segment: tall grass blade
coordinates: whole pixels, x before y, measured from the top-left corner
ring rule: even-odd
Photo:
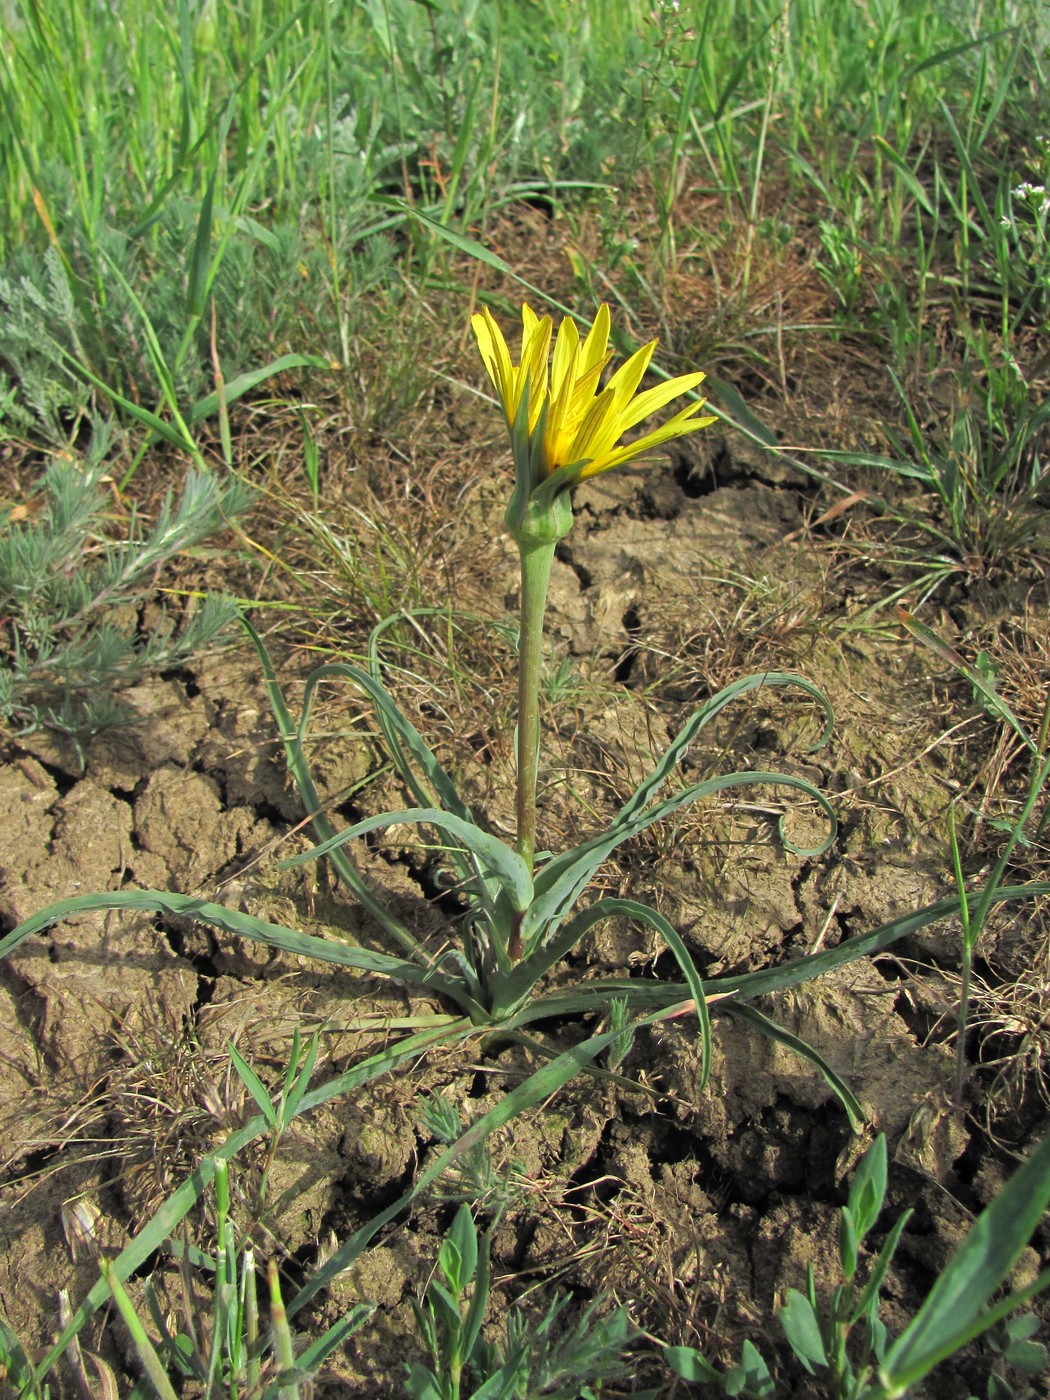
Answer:
[[[478,860],[487,881],[507,893],[514,910],[521,912],[528,908],[533,892],[527,865],[515,850],[482,830],[475,823],[466,821],[439,808],[415,808],[401,811],[384,813],[363,820],[341,831],[321,844],[282,863],[289,868],[324,856],[357,836],[399,825],[410,824],[431,825],[444,832],[472,853]]]
[[[152,1386],[159,1400],[177,1400],[176,1393],[168,1377],[167,1372],[120,1280],[116,1277],[112,1266],[108,1260],[103,1260],[100,1266],[103,1279],[130,1334],[135,1349]]]
[[[215,191],[218,174],[218,157],[209,179],[199,213],[196,233],[187,274],[186,313],[189,320],[195,323],[202,318],[208,289]],[[220,147],[223,142],[220,136]]]
[[[320,356],[296,352],[280,356],[262,367],[240,374],[228,383],[224,384],[222,397],[227,405],[234,403],[265,381],[287,370],[299,368],[326,370],[331,368],[330,362]],[[191,425],[209,418],[219,410],[221,396],[216,392],[200,398],[189,410],[185,417]]]
[[[837,820],[828,799],[808,781],[790,774],[756,771],[723,775],[693,785],[625,821],[618,819],[610,829],[577,848],[548,862],[537,871],[535,878],[535,897],[522,922],[521,932],[527,954],[551,937],[567,911],[571,909],[602,864],[617,847],[646,829],[700,799],[737,788],[757,786],[787,787],[799,791],[818,804],[827,820],[830,833],[817,847],[801,848],[785,837],[782,817],[777,822],[778,834],[788,850],[806,857],[820,856],[830,847],[837,831]]]
[[[1037,754],[1037,746],[1006,702],[998,693],[985,675],[969,664],[947,643],[932,630],[902,607],[896,607],[896,615],[907,631],[936,655],[959,671],[983,699],[990,710],[1013,730],[1031,752]]]
[[[417,963],[364,948],[291,930],[238,910],[190,896],[164,891],[123,890],[95,895],[77,896],[47,906],[0,940],[0,959],[29,938],[71,914],[116,909],[152,911],[188,919],[300,956],[325,963],[377,974],[448,996],[454,1002],[469,1002],[461,985],[432,970],[425,956]]]

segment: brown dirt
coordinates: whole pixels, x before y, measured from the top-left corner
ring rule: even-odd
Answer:
[[[818,505],[812,485],[712,434],[671,466],[613,475],[579,492],[577,528],[560,554],[552,590],[551,642],[570,670],[549,712],[542,824],[552,849],[595,824],[638,778],[700,698],[749,670],[798,669],[826,690],[838,716],[832,743],[814,754],[812,706],[760,695],[742,703],[690,761],[692,771],[748,765],[802,773],[832,796],[842,827],[834,851],[815,861],[793,856],[774,840],[779,795],[760,791],[734,803],[710,804],[638,842],[602,874],[607,889],[648,897],[680,928],[706,975],[760,966],[875,925],[950,891],[946,809],[961,791],[980,792],[995,727],[975,710],[950,670],[857,603],[878,590],[876,575],[806,528]],[[99,1253],[115,1253],[189,1170],[251,1108],[225,1054],[232,1040],[270,1083],[278,1080],[293,1028],[325,1027],[318,1081],[360,1053],[369,1036],[352,1022],[434,1008],[366,978],[321,976],[298,960],[169,921],[108,915],[71,918],[0,965],[0,1143],[0,1312],[37,1347],[53,1333],[58,1289],[78,1299],[96,1277]],[[494,1254],[507,1298],[534,1284],[615,1292],[652,1333],[727,1358],[749,1334],[773,1353],[772,1305],[813,1266],[820,1281],[835,1279],[835,1209],[862,1148],[816,1069],[741,1023],[718,1019],[712,1080],[701,1095],[696,1034],[685,1022],[640,1037],[623,1067],[648,1093],[583,1079],[500,1138],[496,1157],[523,1164],[523,1200],[498,1224]],[[205,894],[299,928],[330,925],[382,944],[355,909],[337,906],[324,876],[274,870],[274,857],[300,848],[298,803],[284,773],[254,662],[241,647],[128,693],[143,723],[92,743],[84,772],[60,744],[40,737],[10,745],[0,779],[0,918],[7,929],[48,902],[80,892],[136,886]],[[908,1315],[1004,1172],[984,1126],[992,1074],[975,1068],[966,1113],[953,1108],[950,1024],[958,930],[945,927],[780,999],[767,1010],[817,1048],[851,1084],[892,1150],[891,1207],[917,1207],[886,1290],[890,1326]],[[475,1118],[515,1081],[522,1053],[472,1050],[442,1055],[296,1124],[274,1162],[263,1242],[296,1275],[399,1192],[432,1149],[415,1116],[423,1090],[442,1089]],[[415,1345],[408,1303],[429,1277],[447,1212],[433,1203],[384,1240],[327,1294],[317,1312],[326,1322],[359,1297],[378,1303],[376,1319],[334,1371],[336,1394],[400,1394],[399,1365]],[[509,830],[510,741],[503,676],[472,675],[435,721],[466,795],[497,832]],[[314,760],[330,795],[366,781],[354,804],[370,810],[398,802],[361,709],[345,696],[328,701]],[[371,878],[416,927],[441,934],[441,910],[427,900],[429,857],[383,845],[362,856]],[[1040,915],[1005,912],[982,949],[982,972],[994,985],[998,947],[1013,966],[1046,967],[1047,936]],[[674,977],[645,933],[610,925],[582,949],[579,972],[618,972],[646,963]],[[1044,1127],[1038,1061],[993,1113],[1009,1150],[1022,1150]],[[965,642],[991,610],[957,589],[936,625]],[[1021,579],[997,595],[1005,616],[1046,609],[1045,585]],[[485,560],[492,614],[516,586],[511,549]],[[987,1364],[971,1357],[960,1375],[949,1367],[930,1394],[967,1396]],[[84,1342],[124,1367],[116,1329],[95,1321]],[[450,735],[473,685],[481,697],[465,751]],[[238,1209],[250,1214],[261,1154],[237,1170]],[[497,511],[482,491],[467,504],[476,530],[488,529]],[[89,1207],[88,1239],[67,1225],[76,1201]],[[975,1039],[973,1059],[1009,1048],[1001,1028],[994,1047]],[[283,656],[283,675],[302,675],[302,657]]]

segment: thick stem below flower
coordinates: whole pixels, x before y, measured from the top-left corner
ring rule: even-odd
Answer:
[[[534,865],[536,841],[536,808],[540,729],[539,718],[539,687],[542,659],[543,627],[548,589],[556,542],[532,543],[521,542],[519,546],[521,562],[521,609],[520,613],[517,739],[517,794],[516,801],[517,835],[516,850],[526,863],[531,875]]]

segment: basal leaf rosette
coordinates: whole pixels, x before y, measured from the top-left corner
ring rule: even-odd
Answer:
[[[693,391],[705,378],[703,371],[680,375],[639,393],[658,342],[654,340],[640,348],[601,386],[602,375],[614,356],[609,347],[610,313],[603,303],[585,339],[570,316],[562,320],[555,338],[551,316],[539,317],[526,303],[522,308],[521,349],[516,364],[498,322],[487,308],[471,319],[483,361],[500,399],[511,435],[517,484],[507,515],[507,526],[516,539],[535,539],[537,531],[549,538],[559,539],[572,524],[567,492],[580,482],[647,455],[657,448],[715,422],[713,415],[700,416],[706,401],[696,397],[667,421],[628,443],[623,440],[631,430],[673,401]]]

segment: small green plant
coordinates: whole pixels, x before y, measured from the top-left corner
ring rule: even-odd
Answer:
[[[498,1166],[494,1160],[490,1143],[480,1140],[461,1156],[448,1173],[435,1187],[432,1194],[441,1201],[470,1202],[475,1210],[491,1212],[498,1218],[505,1210],[521,1203],[525,1194],[525,1179],[523,1163],[516,1161],[505,1167]],[[458,1107],[442,1094],[435,1093],[425,1097],[420,1104],[417,1115],[420,1128],[442,1145],[449,1146],[457,1142],[464,1133],[464,1124]]]
[[[832,221],[821,219],[818,225],[822,256],[814,265],[840,303],[843,315],[848,318],[855,313],[864,290],[864,264],[863,253],[850,229]]]
[[[1036,138],[1038,153],[1036,180],[1025,178],[1010,189],[1004,211],[1000,216],[1000,227],[1006,232],[1011,244],[1009,260],[1012,269],[1020,264],[1021,272],[1014,275],[1026,280],[1025,294],[1012,325],[1019,325],[1024,315],[1030,312],[1040,319],[1045,328],[1050,312],[1050,196],[1047,192],[1047,182],[1050,178],[1050,136],[1043,135]]]
[[[102,485],[111,429],[98,421],[84,461],[67,452],[55,455],[40,484],[39,507],[22,519],[11,508],[0,522],[0,625],[4,651],[0,661],[0,717],[20,735],[47,727],[68,735],[78,744],[103,728],[127,722],[134,716],[115,691],[157,670],[178,665],[206,645],[237,615],[231,600],[209,597],[179,627],[168,617],[143,634],[136,610],[152,594],[159,571],[180,553],[224,529],[250,507],[253,492],[234,477],[223,486],[213,474],[190,470],[177,503],[169,494],[151,525],[144,529],[133,509],[121,539],[113,539],[106,525],[110,498]]]
[[[234,1070],[263,1114],[270,1131],[270,1140],[257,1194],[257,1206],[261,1211],[265,1206],[269,1176],[284,1133],[298,1113],[315,1067],[319,1043],[318,1034],[313,1036],[304,1051],[298,1027],[294,1030],[282,1087],[276,1102],[256,1072],[230,1041],[228,1050]]]
[[[880,1134],[857,1168],[839,1218],[838,1247],[841,1281],[823,1301],[810,1266],[805,1291],[790,1289],[777,1317],[794,1360],[835,1400],[897,1400],[945,1360],[985,1333],[998,1328],[1032,1297],[1050,1285],[1050,1271],[990,1307],[990,1299],[1009,1274],[1050,1203],[1050,1135],[1044,1139],[975,1222],[901,1336],[893,1341],[879,1316],[880,1292],[910,1212],[903,1213],[890,1229],[863,1282],[858,1277],[862,1246],[882,1212],[887,1184],[886,1138]],[[663,1353],[669,1367],[685,1379],[719,1386],[726,1395],[771,1400],[779,1393],[771,1369],[751,1340],[743,1343],[740,1362],[723,1373],[692,1347],[668,1347]],[[1034,1328],[1027,1317],[1014,1317],[1005,1342],[999,1337],[999,1351],[1032,1374],[1046,1362],[1044,1349],[1028,1341]],[[1005,1383],[994,1372],[987,1394],[998,1397]]]
[[[952,391],[952,406],[942,431],[927,429],[898,379],[890,372],[905,409],[911,450],[897,442],[898,461],[890,468],[926,485],[939,500],[949,547],[968,568],[1000,564],[1046,538],[1045,509],[1040,498],[1050,462],[1050,400],[1038,398],[1012,360],[999,364],[986,346],[977,343]]]
[[[459,1209],[438,1254],[437,1275],[431,1281],[422,1302],[413,1303],[417,1326],[430,1363],[406,1365],[408,1394],[415,1400],[526,1400],[542,1396],[554,1400],[595,1400],[603,1381],[619,1378],[627,1371],[623,1353],[638,1334],[622,1307],[600,1317],[597,1303],[589,1305],[573,1325],[565,1327],[563,1315],[571,1300],[556,1297],[542,1317],[533,1320],[521,1307],[512,1307],[507,1314],[503,1341],[491,1342],[482,1337],[490,1296],[491,1274],[489,1235],[479,1236],[470,1208],[464,1203]]]
[[[1021,1313],[1004,1319],[988,1331],[985,1340],[986,1346],[995,1358],[994,1366],[1012,1369],[1026,1376],[1041,1376],[1046,1371],[1049,1359],[1046,1347],[1033,1339],[1040,1326],[1040,1319],[1033,1314]],[[1037,1392],[1027,1387],[1018,1392],[996,1368],[989,1372],[986,1386],[980,1400],[1038,1400]]]
[[[640,349],[601,387],[609,359],[610,317],[603,306],[585,339],[568,317],[554,339],[552,321],[524,307],[518,363],[490,313],[475,319],[475,332],[509,428],[517,482],[505,518],[521,556],[515,841],[512,846],[480,826],[447,771],[386,690],[378,646],[387,621],[374,628],[366,666],[327,663],[308,677],[298,724],[292,718],[263,640],[250,625],[285,755],[319,843],[288,865],[325,858],[386,939],[387,947],[353,945],[341,938],[301,932],[194,896],[134,889],[83,895],[49,905],[0,940],[0,958],[65,916],[101,909],[150,910],[190,919],[325,964],[389,979],[441,1002],[442,1011],[404,1017],[397,1025],[408,1032],[297,1099],[293,1113],[301,1115],[433,1050],[510,1038],[538,1060],[537,1066],[434,1158],[403,1193],[341,1244],[287,1304],[290,1318],[355,1261],[378,1232],[496,1131],[559,1092],[575,1076],[618,1061],[635,1035],[669,1019],[696,1017],[701,1051],[700,1089],[712,1071],[712,1009],[745,1022],[812,1061],[858,1128],[863,1111],[847,1084],[816,1051],[749,1004],[757,998],[799,984],[874,952],[958,909],[958,895],[783,965],[704,983],[681,935],[659,910],[634,899],[600,896],[586,904],[585,894],[607,858],[626,842],[702,798],[760,784],[800,792],[827,824],[816,846],[793,845],[780,820],[777,829],[789,849],[804,856],[820,856],[835,837],[835,817],[826,797],[799,775],[752,770],[712,775],[666,792],[686,752],[728,705],[764,687],[800,692],[817,703],[824,720],[817,746],[831,733],[831,710],[823,694],[800,675],[771,672],[742,677],[706,701],[691,717],[605,828],[560,854],[537,850],[537,791],[542,643],[547,588],[556,546],[572,526],[571,490],[576,484],[708,424],[695,397],[666,423],[627,444],[621,438],[649,415],[696,388],[702,375],[685,375],[639,393],[656,342]],[[330,822],[305,755],[311,712],[320,686],[347,681],[371,700],[387,751],[412,805],[366,818],[338,832]],[[346,852],[349,841],[405,824],[423,827],[462,900],[463,918],[437,945],[429,943],[376,893]],[[632,921],[657,933],[678,964],[683,981],[632,977],[551,979],[596,925],[613,918]],[[273,1129],[276,1108],[258,1095],[261,1111],[204,1160],[165,1206],[168,1232],[211,1182],[218,1165]],[[110,1296],[105,1285],[91,1290],[40,1365],[43,1376],[90,1315]],[[124,1281],[155,1248],[159,1225],[152,1221],[112,1262],[112,1276]],[[1035,897],[1047,884],[996,889],[995,900]],[[554,1019],[562,1029],[555,1045],[527,1029]],[[565,1026],[579,1029],[566,1047]]]
[[[283,1301],[277,1265],[269,1261],[265,1299],[260,1307],[255,1246],[238,1231],[231,1214],[228,1164],[222,1161],[214,1175],[215,1249],[209,1254],[184,1241],[168,1240],[167,1249],[178,1261],[179,1280],[174,1307],[157,1271],[145,1280],[142,1306],[136,1307],[111,1261],[101,1261],[101,1280],[132,1342],[144,1375],[128,1394],[128,1400],[175,1400],[188,1382],[202,1400],[260,1400],[265,1394],[279,1400],[299,1400],[310,1393],[310,1381],[334,1350],[367,1321],[374,1308],[361,1302],[297,1356]],[[2,1392],[22,1400],[48,1400],[49,1390],[12,1330],[0,1317],[0,1378],[10,1387]],[[95,1356],[92,1362],[106,1383],[106,1394],[117,1394],[116,1380],[108,1364]],[[83,1373],[83,1359],[76,1355],[75,1369]]]
[[[894,601],[906,592],[925,597],[947,578],[961,572],[980,574],[1000,570],[1044,548],[1049,538],[1045,502],[1050,456],[1050,401],[1027,381],[1013,357],[997,358],[984,339],[973,339],[961,369],[952,372],[949,381],[950,407],[928,414],[891,368],[890,375],[902,405],[907,429],[906,436],[884,427],[893,447],[893,456],[834,451],[821,453],[826,459],[877,470],[913,483],[928,493],[931,510],[895,506],[889,497],[879,503],[880,513],[920,532],[923,543],[904,554],[911,568],[922,571],[886,601]]]
[[[990,874],[984,878],[975,903],[967,893],[958,833],[955,804],[949,809],[948,833],[954,879],[960,895],[961,949],[962,971],[956,1035],[956,1101],[961,1104],[966,1077],[966,1046],[974,952],[987,923],[996,896],[1018,843],[1038,843],[1050,822],[1050,806],[1045,799],[1045,789],[1050,777],[1050,698],[1046,703],[1037,735],[1032,737],[997,690],[995,668],[983,651],[972,666],[931,629],[903,609],[898,609],[898,616],[910,634],[940,658],[953,666],[972,686],[974,699],[987,713],[1013,731],[1028,753],[1031,763],[1026,795],[1018,814],[1012,821],[994,823],[1007,835]],[[1041,800],[1044,808],[1036,821],[1034,815]]]

